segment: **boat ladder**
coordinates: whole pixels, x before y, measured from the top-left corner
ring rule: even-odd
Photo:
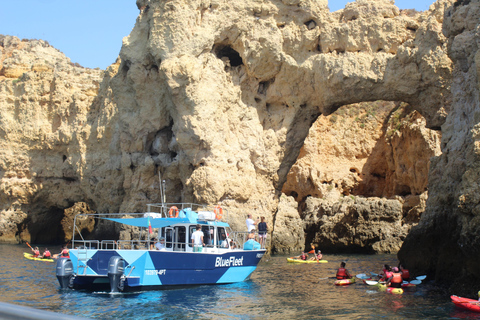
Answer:
[[[80,268],[83,268],[83,275],[86,275],[87,269],[87,262],[91,259],[88,259],[87,248],[83,247],[78,249],[77,264],[77,274],[80,274]],[[82,266],[81,264],[80,266],[80,262],[83,262]]]

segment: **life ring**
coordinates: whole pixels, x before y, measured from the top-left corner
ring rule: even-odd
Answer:
[[[174,218],[178,218],[179,213],[179,209],[175,206],[172,206],[169,210],[169,217],[171,218],[176,217]],[[174,217],[173,212],[175,212],[175,216]]]
[[[217,220],[220,220],[221,219],[223,214],[223,210],[221,206],[217,205],[214,209],[215,216]]]

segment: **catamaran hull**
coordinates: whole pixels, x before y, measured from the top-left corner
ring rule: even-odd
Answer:
[[[223,253],[203,253],[164,251],[132,250],[84,250],[72,249],[69,254],[73,267],[72,277],[68,272],[63,272],[57,262],[57,277],[62,288],[68,283],[70,288],[114,292],[134,291],[160,289],[172,286],[182,286],[212,284],[225,284],[245,281],[256,268],[266,250],[236,250]],[[59,274],[69,276],[69,281],[60,281]]]

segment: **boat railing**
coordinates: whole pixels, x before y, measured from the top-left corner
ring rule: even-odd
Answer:
[[[185,213],[188,209],[195,212],[207,211],[217,213],[221,213],[224,221],[228,221],[228,210],[224,207],[212,205],[204,205],[192,203],[155,203],[151,204],[147,204],[147,212],[156,213],[160,213],[162,218],[166,218],[170,217],[172,213],[175,214],[175,208],[182,212],[182,209]]]
[[[242,231],[232,231],[230,235],[230,237],[237,248],[243,248],[243,246],[248,239],[250,232]],[[254,240],[260,243],[261,249],[264,249],[269,246],[270,240],[270,239],[267,235],[267,238],[263,239],[260,238],[258,233],[254,233]]]
[[[72,247],[78,249],[96,249],[101,248],[100,241],[98,240],[73,240],[72,243]]]
[[[140,240],[136,239],[136,240],[77,240],[73,241],[73,248],[77,249],[94,250],[149,250],[154,243],[152,240]],[[230,233],[231,244],[233,244],[230,249],[242,249],[244,244],[248,239],[248,232],[236,232],[234,231]],[[168,251],[187,251],[186,247],[192,248],[191,243],[179,242],[168,242],[166,249]],[[205,244],[204,248],[206,249],[210,248],[227,249],[219,243],[217,245],[211,244]],[[260,242],[262,250],[268,245],[269,241],[267,238],[265,242]],[[260,240],[257,235],[255,239],[256,241]]]

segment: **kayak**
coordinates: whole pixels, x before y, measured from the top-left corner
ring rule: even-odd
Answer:
[[[453,303],[457,306],[461,308],[480,313],[480,308],[479,301],[477,300],[467,298],[459,297],[455,295],[452,295],[451,298]]]
[[[315,260],[304,260],[292,258],[287,258],[287,262],[294,263],[317,263],[317,261]],[[329,261],[325,260],[319,260],[318,263],[326,263]]]
[[[353,277],[349,279],[342,279],[338,280],[338,278],[334,283],[335,285],[340,286],[349,285],[355,283],[355,277]]]
[[[40,261],[49,262],[53,262],[56,260],[52,259],[45,258],[47,259],[45,259],[33,257],[33,254],[29,253],[24,253],[24,257],[30,260]]]
[[[389,293],[396,294],[403,294],[404,290],[401,288],[388,287],[384,284],[378,283],[377,286],[380,292],[381,291],[385,291]]]

